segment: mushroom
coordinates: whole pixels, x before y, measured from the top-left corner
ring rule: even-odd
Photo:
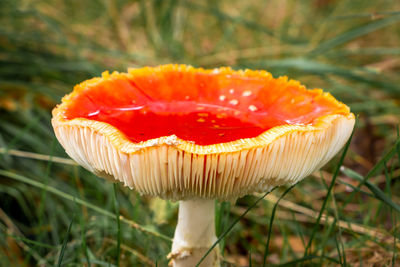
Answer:
[[[71,94],[65,96],[53,112],[52,124],[57,138],[71,158],[96,175],[117,180],[142,194],[180,201],[178,222],[175,233],[170,258],[174,266],[194,266],[216,240],[214,224],[214,210],[215,200],[232,200],[256,192],[266,192],[279,185],[294,184],[328,162],[343,146],[351,134],[355,119],[348,107],[320,89],[308,90],[298,82],[285,77],[273,78],[271,74],[265,71],[240,70],[236,71],[226,68],[207,70],[184,65],[162,65],[164,66],[129,69],[128,73],[104,72],[101,78],[94,78],[77,85]],[[219,266],[219,254],[217,246],[205,258],[201,266]]]

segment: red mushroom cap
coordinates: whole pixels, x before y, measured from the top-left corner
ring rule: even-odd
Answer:
[[[264,71],[234,71],[229,68],[206,70],[183,65],[165,65],[153,68],[131,69],[126,73],[103,73],[102,78],[94,78],[77,85],[72,93],[64,97],[61,104],[54,109],[52,122],[57,138],[71,157],[84,167],[102,177],[112,177],[144,194],[173,199],[203,198],[232,199],[254,192],[261,192],[285,183],[295,183],[326,163],[340,150],[348,139],[354,126],[354,116],[348,107],[320,89],[308,90],[298,82],[282,77],[276,79]]]

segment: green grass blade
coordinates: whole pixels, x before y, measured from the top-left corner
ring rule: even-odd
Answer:
[[[117,184],[114,183],[113,186],[114,198],[114,202],[115,214],[117,222],[117,266],[121,265],[120,264],[120,256],[121,238],[121,232],[120,219],[119,208],[119,204],[117,198]]]
[[[369,197],[375,198],[376,197],[372,194],[359,188],[358,188],[355,186],[349,183],[339,180],[338,179],[338,183],[343,184],[347,186],[353,190],[354,190],[360,193],[367,195]]]
[[[266,260],[268,255],[269,249],[270,240],[272,233],[272,227],[275,216],[276,210],[280,200],[288,193],[292,190],[291,189],[297,184],[294,184],[284,191],[284,193],[282,194],[274,205],[271,216],[269,224],[269,227],[267,241],[265,246],[265,250],[263,258],[263,267],[267,266],[266,265]]]
[[[63,243],[58,260],[57,266],[59,267],[61,266],[64,255],[66,248],[68,240],[74,219],[75,216],[74,215],[68,227],[66,235],[64,239]]]
[[[320,44],[317,48],[310,52],[310,55],[315,56],[324,53],[333,48],[346,43],[362,36],[391,25],[396,23],[400,21],[400,14],[395,14],[395,15],[382,19],[374,21],[360,27],[357,27],[338,36],[334,37],[334,38]]]
[[[398,154],[398,146],[400,146],[400,138],[398,138],[393,146],[374,166],[368,173],[365,177],[367,179],[368,179],[380,171],[384,166],[385,162],[386,162],[395,155],[396,151]]]
[[[337,234],[334,239],[335,243],[335,246],[338,254],[340,266],[344,266],[343,258],[341,249],[340,248],[338,239]],[[336,220],[335,221],[336,223]]]
[[[251,253],[251,249],[250,247],[249,254],[249,267],[252,267],[252,258]]]
[[[393,147],[380,159],[357,186],[355,190],[344,200],[342,205],[342,209],[352,200],[355,195],[359,190],[368,180],[370,178],[381,170],[384,166],[385,162],[389,162],[387,161],[392,158],[397,152],[398,154],[398,146],[400,146],[400,138],[398,138]]]
[[[17,236],[12,234],[7,234],[6,232],[6,235],[13,238],[14,239],[22,241],[26,243],[29,243],[33,245],[50,249],[52,249],[55,247],[44,243],[32,240],[26,238],[21,236]]]
[[[400,206],[397,204],[380,189],[376,186],[370,182],[366,180],[366,178],[354,171],[350,169],[343,167],[341,169],[342,172],[351,178],[352,178],[362,183],[373,193],[375,197],[383,202],[398,212],[400,212]]]

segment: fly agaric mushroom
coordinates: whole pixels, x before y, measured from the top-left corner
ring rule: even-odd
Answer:
[[[71,157],[81,165],[99,176],[118,180],[142,194],[180,201],[178,224],[175,233],[170,257],[174,266],[194,266],[216,240],[214,225],[214,200],[234,200],[242,196],[256,192],[264,192],[283,184],[294,184],[329,161],[343,146],[351,134],[355,119],[348,107],[320,89],[308,90],[298,82],[285,77],[275,78],[266,71],[234,71],[229,68],[221,68],[212,70],[198,69],[183,65],[166,65],[152,68],[131,69],[126,73],[103,73],[102,78],[93,78],[75,86],[74,91],[62,99],[62,103],[54,109],[52,122],[57,138]],[[200,266],[219,266],[219,253],[216,247],[205,259]]]

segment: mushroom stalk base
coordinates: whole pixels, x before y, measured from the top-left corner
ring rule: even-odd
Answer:
[[[180,201],[179,208],[178,224],[176,228],[172,246],[172,250],[168,257],[170,258],[173,267],[194,267],[200,260],[217,239],[215,233],[215,227],[214,223],[215,213],[215,204],[214,200],[187,200],[185,201]],[[215,247],[202,262],[199,266],[204,267],[215,267],[219,266],[219,252],[218,247]]]

